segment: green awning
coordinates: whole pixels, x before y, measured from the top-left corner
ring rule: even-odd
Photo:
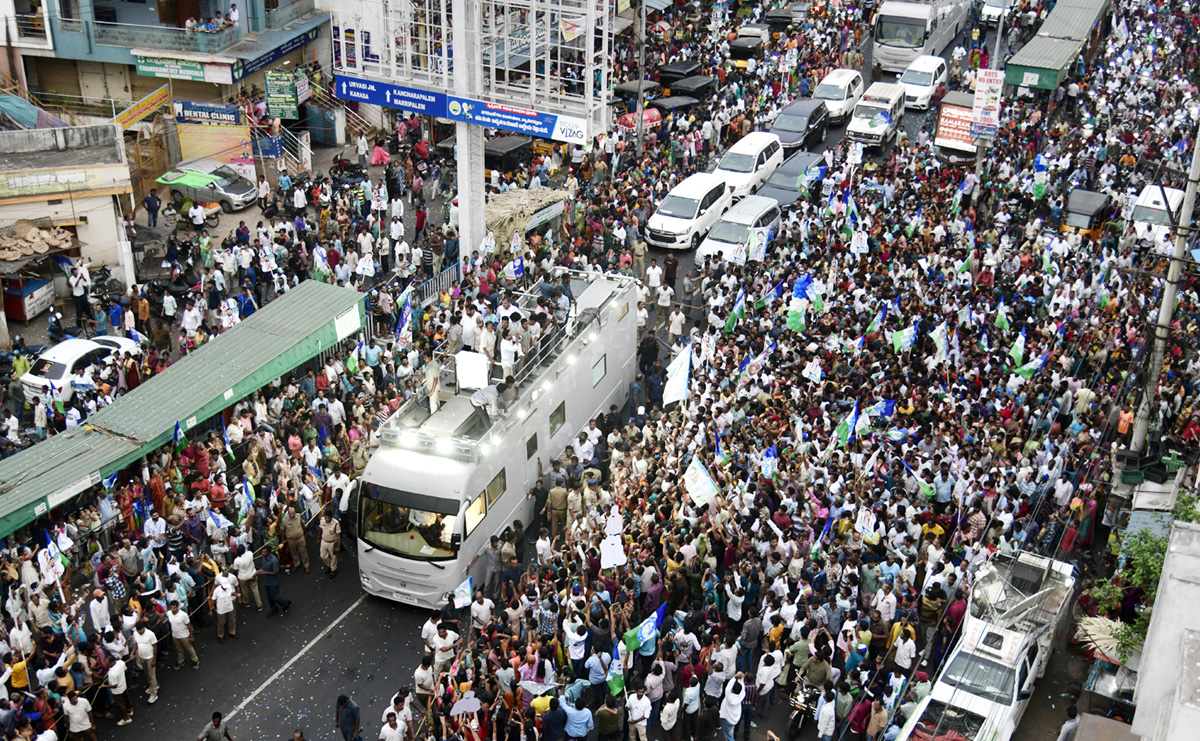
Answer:
[[[205,187],[219,180],[216,176],[189,170],[174,170],[166,173],[155,182],[170,186],[177,186],[193,188]]]
[[[85,421],[83,426],[66,431],[0,462],[0,537],[5,537],[70,500],[171,440],[177,421],[185,433],[243,398],[361,330],[365,324],[364,295],[352,289],[306,280],[227,332],[214,339]]]

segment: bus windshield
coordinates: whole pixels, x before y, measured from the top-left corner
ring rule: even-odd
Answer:
[[[419,560],[448,560],[456,558],[461,541],[461,535],[457,529],[459,501],[406,492],[368,483],[360,499],[360,537],[370,544],[394,555]]]
[[[1166,210],[1150,205],[1136,205],[1131,213],[1131,219],[1136,222],[1167,226],[1172,226],[1171,215]]]
[[[914,18],[881,16],[876,24],[874,39],[876,43],[886,46],[906,48],[919,48],[924,44],[926,23],[924,19]]]

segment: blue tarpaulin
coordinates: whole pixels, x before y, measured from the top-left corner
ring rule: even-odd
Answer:
[[[18,96],[12,95],[0,95],[0,128],[9,129],[30,129],[66,127],[66,123]]]

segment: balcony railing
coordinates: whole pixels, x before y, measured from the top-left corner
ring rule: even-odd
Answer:
[[[99,45],[138,48],[144,48],[205,53],[217,53],[240,41],[243,35],[242,29],[236,26],[213,32],[194,31],[168,26],[154,26],[101,22],[93,22],[94,41]],[[62,24],[69,22],[61,19]]]
[[[15,18],[18,34],[21,39],[40,40],[48,40],[48,36],[44,17],[40,14],[16,14]]]
[[[56,22],[59,31],[65,33],[80,34],[84,34],[84,28],[82,20],[76,19],[59,17]]]
[[[314,12],[315,8],[315,0],[295,0],[285,5],[281,5],[275,9],[267,11],[267,27],[278,29],[299,18]]]

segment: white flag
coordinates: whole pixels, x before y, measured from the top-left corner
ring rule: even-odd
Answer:
[[[690,341],[685,350],[676,357],[668,367],[666,381],[664,385],[662,402],[664,406],[687,398],[689,393],[690,370],[692,351],[692,345]]]

